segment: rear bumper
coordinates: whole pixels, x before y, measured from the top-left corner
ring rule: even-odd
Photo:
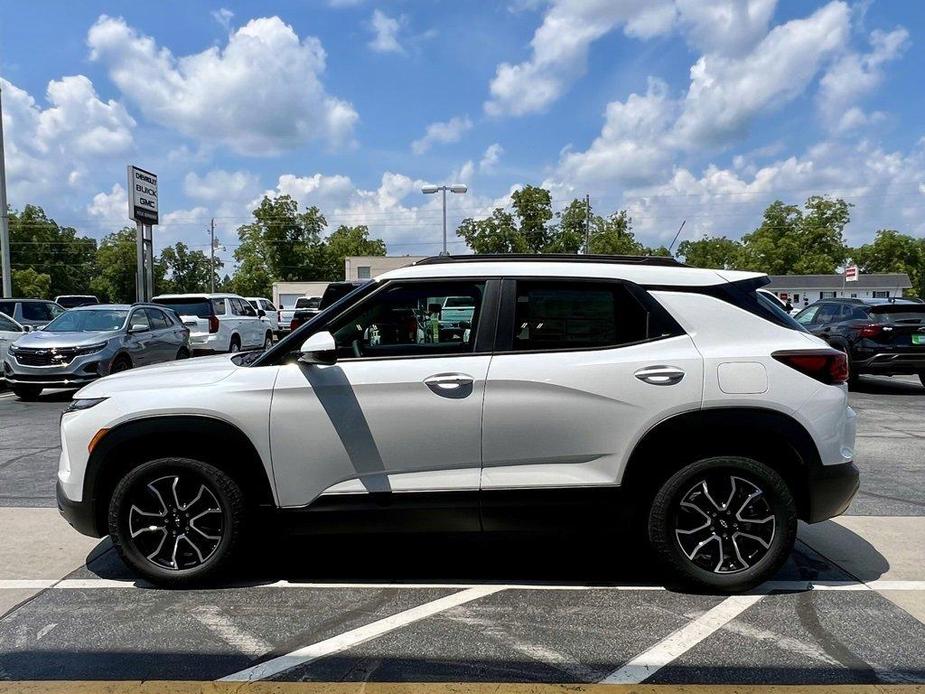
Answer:
[[[868,373],[893,374],[912,374],[925,372],[925,349],[914,352],[879,352],[871,356],[866,356],[862,359],[855,358],[853,365],[859,372]]]
[[[60,480],[56,485],[56,498],[59,511],[63,518],[76,530],[82,534],[92,537],[102,537],[104,533],[101,533],[97,527],[95,505],[92,501],[74,501],[68,498],[64,492]]]
[[[815,523],[843,514],[859,489],[859,470],[852,461],[841,464],[816,466],[810,471],[808,481],[809,503],[808,514],[804,521],[811,523]]]

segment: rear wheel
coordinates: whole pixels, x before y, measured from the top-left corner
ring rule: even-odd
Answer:
[[[189,359],[191,355],[188,349],[184,347],[179,349],[176,358],[178,360]]]
[[[236,353],[240,351],[241,347],[240,339],[237,335],[233,335],[230,342],[229,348],[229,352]]]
[[[263,346],[263,350],[266,351],[272,348],[273,344],[273,337],[271,332],[267,332],[265,338],[264,344]]]
[[[238,484],[221,470],[205,462],[184,458],[161,458],[143,464],[130,471],[118,484],[110,500],[108,521],[109,531],[123,560],[144,578],[160,584],[176,586],[206,581],[219,575],[230,562],[241,543],[246,508],[243,493]]]
[[[43,389],[43,388],[39,386],[17,385],[12,387],[14,393],[20,400],[27,401],[33,401],[37,400]]]
[[[788,557],[795,540],[797,520],[794,500],[785,482],[778,473],[763,463],[745,457],[714,457],[700,460],[677,471],[657,492],[650,508],[648,526],[649,540],[662,562],[682,582],[711,590],[732,591],[746,590],[772,577]]]

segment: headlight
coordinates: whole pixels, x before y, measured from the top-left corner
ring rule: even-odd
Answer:
[[[74,399],[63,412],[66,413],[84,410],[91,408],[103,402],[107,398],[88,398],[84,399]]]
[[[105,343],[101,343],[78,348],[75,352],[75,355],[87,355],[92,354],[103,350],[107,345],[106,341]]]
[[[11,344],[8,349],[9,353],[18,353],[20,350],[20,348],[14,344]]]

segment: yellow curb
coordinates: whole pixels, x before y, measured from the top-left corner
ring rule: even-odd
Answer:
[[[0,682],[0,694],[273,694],[418,694],[670,694],[877,694],[925,694],[925,685],[641,685],[486,683],[386,683],[258,682],[248,683],[228,682],[150,681],[18,681]]]

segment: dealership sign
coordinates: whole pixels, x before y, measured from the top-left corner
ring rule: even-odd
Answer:
[[[158,188],[157,175],[134,166],[128,165],[128,196],[129,218],[142,224],[153,225],[158,224]]]
[[[859,275],[859,271],[857,265],[854,265],[845,267],[844,276],[845,281],[858,281]]]

